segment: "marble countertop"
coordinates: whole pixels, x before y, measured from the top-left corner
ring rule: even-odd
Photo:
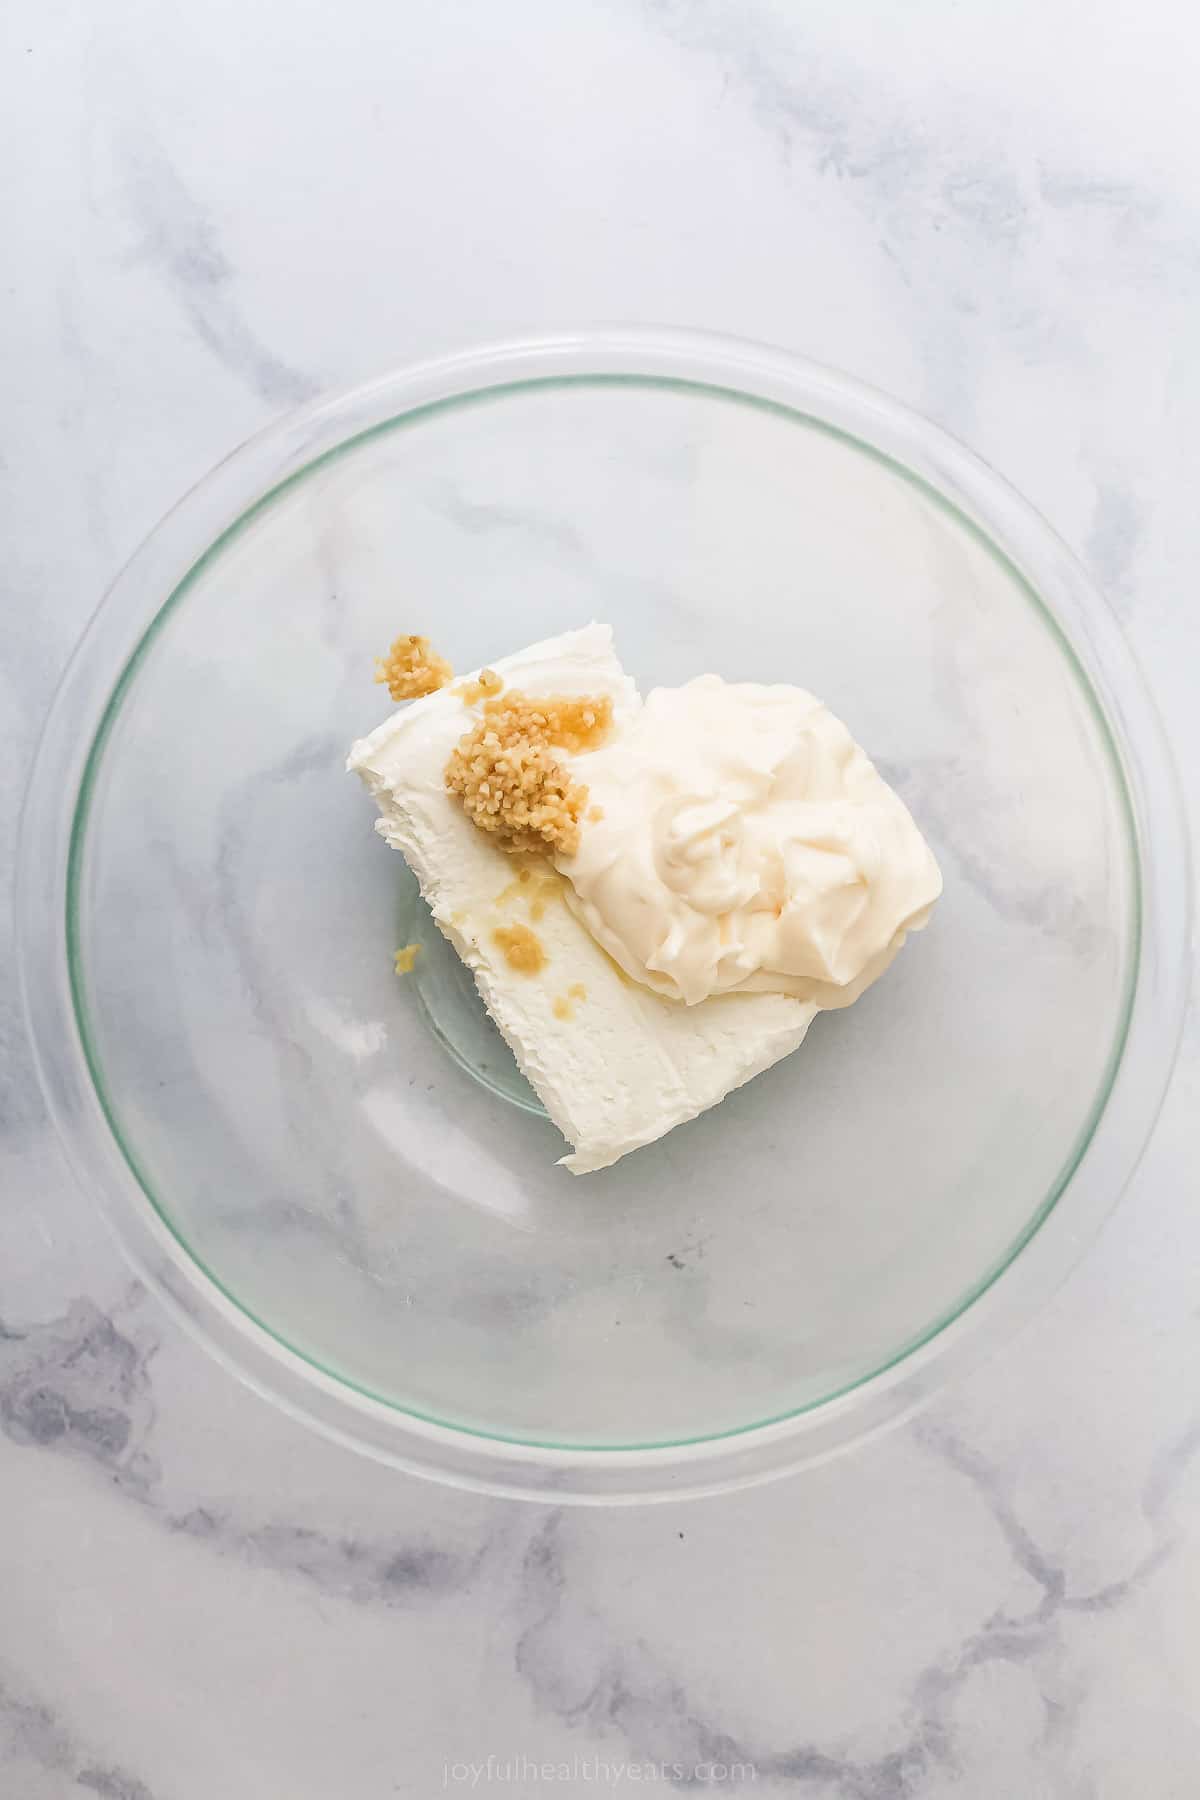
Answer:
[[[9,0],[0,21],[4,190],[0,844],[11,861],[19,799],[41,714],[72,643],[112,573],[178,494],[264,420],[306,396],[443,348],[578,320],[670,321],[771,339],[875,381],[961,435],[1040,505],[1109,592],[1154,686],[1185,773],[1200,759],[1200,515],[1193,492],[1200,413],[1200,32],[1192,10],[1165,0],[846,7],[841,0],[407,0],[218,0],[184,9],[146,0]],[[837,1462],[760,1490],[685,1506],[560,1511],[445,1492],[361,1461],[277,1414],[208,1359],[139,1288],[64,1167],[30,1071],[6,954],[0,969],[0,1793],[8,1800],[368,1800],[486,1789],[523,1795],[673,1789],[844,1800],[1190,1800],[1200,1789],[1200,1229],[1196,1169],[1200,1028],[1193,1010],[1173,1088],[1142,1169],[1095,1249],[1040,1319],[921,1418]]]

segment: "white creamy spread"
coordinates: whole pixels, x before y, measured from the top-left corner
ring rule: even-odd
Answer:
[[[528,917],[520,902],[504,898],[513,885],[513,860],[472,823],[445,783],[445,766],[454,746],[479,716],[461,694],[472,678],[403,706],[351,750],[348,766],[361,776],[381,811],[376,828],[409,861],[438,925],[472,971],[485,1005],[552,1118],[575,1149],[563,1162],[574,1174],[600,1169],[710,1107],[800,1045],[818,1008],[783,993],[734,993],[688,1008],[625,976],[567,903],[552,903],[533,926],[548,962],[535,976],[513,971],[495,941],[494,929]],[[614,703],[613,746],[635,727],[641,705],[636,689],[617,661],[608,627],[590,624],[492,664],[508,688],[534,695],[609,695]],[[555,999],[576,986],[586,993],[565,1019],[555,1009]],[[579,779],[589,783],[599,752],[571,759]]]
[[[599,750],[571,761],[589,788],[589,811],[577,855],[555,859],[571,884],[567,901],[594,937],[631,977],[669,998],[694,1006],[714,996],[739,992],[783,992],[826,1009],[849,1005],[886,969],[909,932],[925,925],[942,886],[937,863],[907,810],[842,725],[817,699],[797,687],[729,683],[708,674],[678,688],[653,690],[638,713]]]

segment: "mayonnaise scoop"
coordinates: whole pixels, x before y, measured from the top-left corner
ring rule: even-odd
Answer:
[[[690,1007],[718,994],[760,991],[785,993],[827,1009],[848,1006],[884,971],[910,932],[924,926],[943,887],[937,862],[908,811],[840,721],[813,695],[793,686],[733,683],[706,674],[681,687],[656,689],[610,743],[575,760],[588,789],[588,807],[577,854],[554,858],[569,884],[566,900],[593,937],[632,979]]]

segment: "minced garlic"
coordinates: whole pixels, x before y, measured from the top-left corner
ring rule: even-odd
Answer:
[[[499,847],[511,853],[553,850],[572,856],[578,848],[580,818],[587,801],[587,788],[576,781],[555,754],[555,746],[577,753],[597,747],[612,722],[611,697],[533,698],[515,691],[485,702],[481,719],[458,743],[446,767],[446,788],[461,797],[468,816],[477,827],[495,836]]]
[[[499,695],[504,686],[503,679],[491,668],[483,668],[475,680],[462,682],[454,691],[468,705],[472,705],[483,699],[490,699]]]
[[[432,649],[428,637],[416,635],[406,635],[395,638],[386,657],[377,659],[375,681],[387,685],[391,699],[397,702],[426,696],[445,686],[454,675],[451,664]]]
[[[510,967],[519,973],[533,975],[538,974],[548,961],[544,947],[536,934],[523,924],[515,924],[507,927],[498,927],[492,932],[493,940],[503,952]]]

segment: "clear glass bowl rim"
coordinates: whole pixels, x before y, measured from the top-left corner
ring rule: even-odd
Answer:
[[[76,1176],[100,1205],[135,1270],[215,1357],[259,1393],[336,1440],[407,1471],[467,1488],[539,1501],[613,1503],[712,1494],[824,1460],[910,1414],[946,1380],[972,1365],[1036,1310],[1075,1264],[1125,1187],[1149,1138],[1170,1078],[1187,1001],[1191,882],[1188,839],[1174,766],[1155,708],[1116,621],[1083,568],[1040,515],[978,457],[923,417],[850,377],[764,344],[671,328],[591,327],[461,352],[395,372],[291,413],[239,447],[175,505],[117,577],[82,638],[52,704],[28,786],[18,856],[18,962],[27,1023],[43,1092]],[[517,1444],[425,1420],[354,1389],[286,1346],[221,1291],[160,1217],[117,1144],[92,1081],[73,998],[66,947],[71,840],[85,771],[111,700],[149,627],[199,561],[254,504],[344,441],[433,405],[519,384],[590,376],[622,376],[719,388],[772,404],[848,436],[894,464],[964,516],[1015,569],[1045,607],[1090,685],[1116,749],[1131,805],[1141,893],[1140,948],[1123,1052],[1093,1135],[1064,1185],[1021,1247],[957,1315],[888,1367],[829,1401],[765,1425],[661,1449],[567,1449]]]

